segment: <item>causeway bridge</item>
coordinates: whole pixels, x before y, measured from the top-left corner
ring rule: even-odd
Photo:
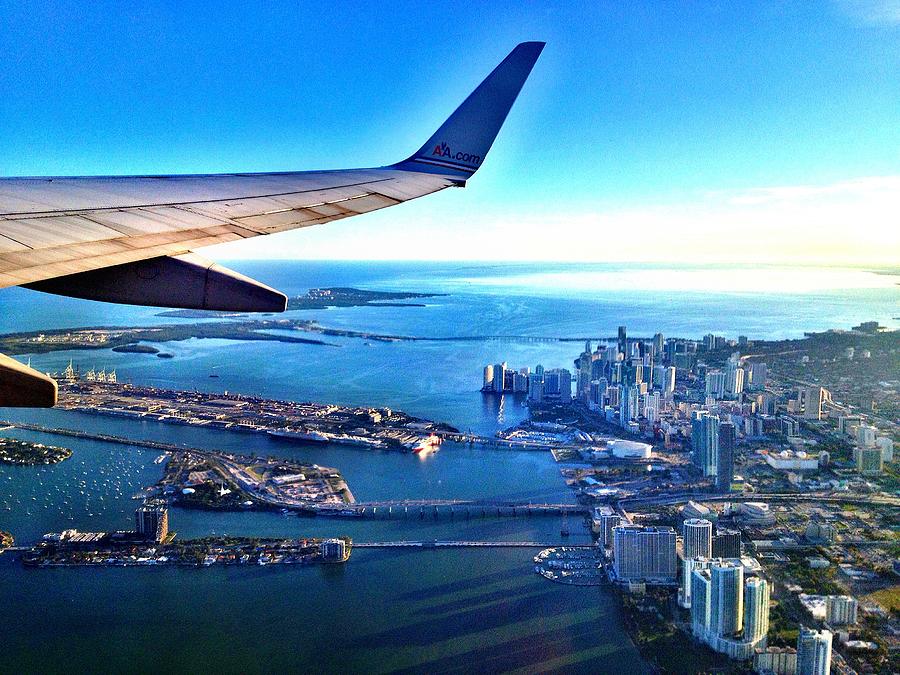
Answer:
[[[419,500],[402,500],[363,502],[341,505],[318,505],[315,509],[316,515],[327,516],[343,516],[387,519],[456,517],[469,518],[549,516],[568,516],[580,517],[589,513],[589,507],[579,504],[531,503],[497,500],[456,500],[423,499]]]
[[[458,541],[423,540],[419,541],[393,541],[371,542],[353,542],[352,548],[369,548],[373,549],[388,548],[429,549],[444,548],[536,548],[543,549],[560,547],[586,549],[596,548],[591,545],[572,545],[561,543],[525,541]]]

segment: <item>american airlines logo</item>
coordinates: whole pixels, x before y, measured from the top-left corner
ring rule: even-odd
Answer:
[[[462,152],[453,153],[448,144],[442,142],[434,148],[432,155],[457,161],[474,166],[480,165],[482,157]]]

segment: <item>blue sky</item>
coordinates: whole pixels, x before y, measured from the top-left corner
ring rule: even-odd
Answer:
[[[487,161],[465,191],[450,191],[376,214],[222,249],[219,257],[430,258],[666,259],[670,257],[725,260],[750,258],[883,264],[900,260],[896,218],[900,200],[900,1],[837,0],[820,2],[358,3],[5,3],[0,6],[0,175],[112,174],[296,170],[379,165],[401,159],[417,148],[494,65],[519,41],[538,38],[548,44]]]

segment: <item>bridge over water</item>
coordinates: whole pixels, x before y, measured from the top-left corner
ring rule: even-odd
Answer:
[[[420,500],[404,500],[361,502],[350,505],[321,505],[316,508],[316,514],[326,516],[332,515],[373,518],[420,518],[456,517],[473,518],[537,516],[582,516],[588,513],[589,508],[580,504],[527,503],[499,500],[456,500],[422,499]]]
[[[568,548],[587,549],[596,548],[591,545],[571,545],[560,543],[525,541],[456,541],[423,540],[419,541],[395,541],[373,542],[356,542],[352,544],[353,548],[414,548],[418,549],[445,548],[538,548],[542,549],[564,547]]]

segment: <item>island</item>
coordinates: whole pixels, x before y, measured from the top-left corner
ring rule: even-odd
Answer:
[[[14,544],[14,539],[11,533],[4,531],[0,530],[0,552],[10,547]]]
[[[231,510],[261,508],[292,510],[314,514],[323,510],[340,510],[344,505],[354,503],[354,498],[338,469],[309,464],[304,464],[281,458],[262,458],[197,450],[172,453],[166,465],[164,475],[152,491],[182,507],[215,510]]]
[[[155,354],[159,354],[160,350],[150,345],[145,345],[134,343],[128,343],[128,344],[117,346],[112,348],[112,352],[123,353],[132,353]]]
[[[0,438],[0,464],[4,464],[26,466],[55,464],[63,461],[71,457],[72,453],[71,449],[44,445],[16,439]]]
[[[352,543],[349,537],[329,539],[311,538],[287,539],[222,536],[170,541],[163,543],[139,540],[130,533],[95,533],[67,530],[61,533],[50,533],[38,544],[22,555],[22,563],[28,567],[102,566],[106,567],[167,566],[208,567],[214,565],[301,565],[345,562],[349,559]]]
[[[287,311],[323,309],[331,307],[379,306],[384,307],[424,307],[422,303],[405,303],[400,301],[404,300],[437,297],[444,295],[431,293],[370,291],[348,287],[311,288],[305,295],[288,298]],[[186,309],[188,310],[172,310],[161,312],[157,316],[181,318],[209,318],[242,317],[247,314],[219,311]]]
[[[112,349],[118,351],[156,353],[157,348],[136,344],[140,342],[159,343],[209,338],[251,341],[271,341],[317,345],[330,344],[318,339],[289,335],[288,331],[313,329],[312,322],[298,320],[276,319],[261,319],[242,322],[231,321],[165,325],[149,327],[111,327],[105,326],[13,333],[0,336],[0,352],[10,354],[39,354],[65,350],[83,350]],[[275,334],[267,331],[284,331]]]

